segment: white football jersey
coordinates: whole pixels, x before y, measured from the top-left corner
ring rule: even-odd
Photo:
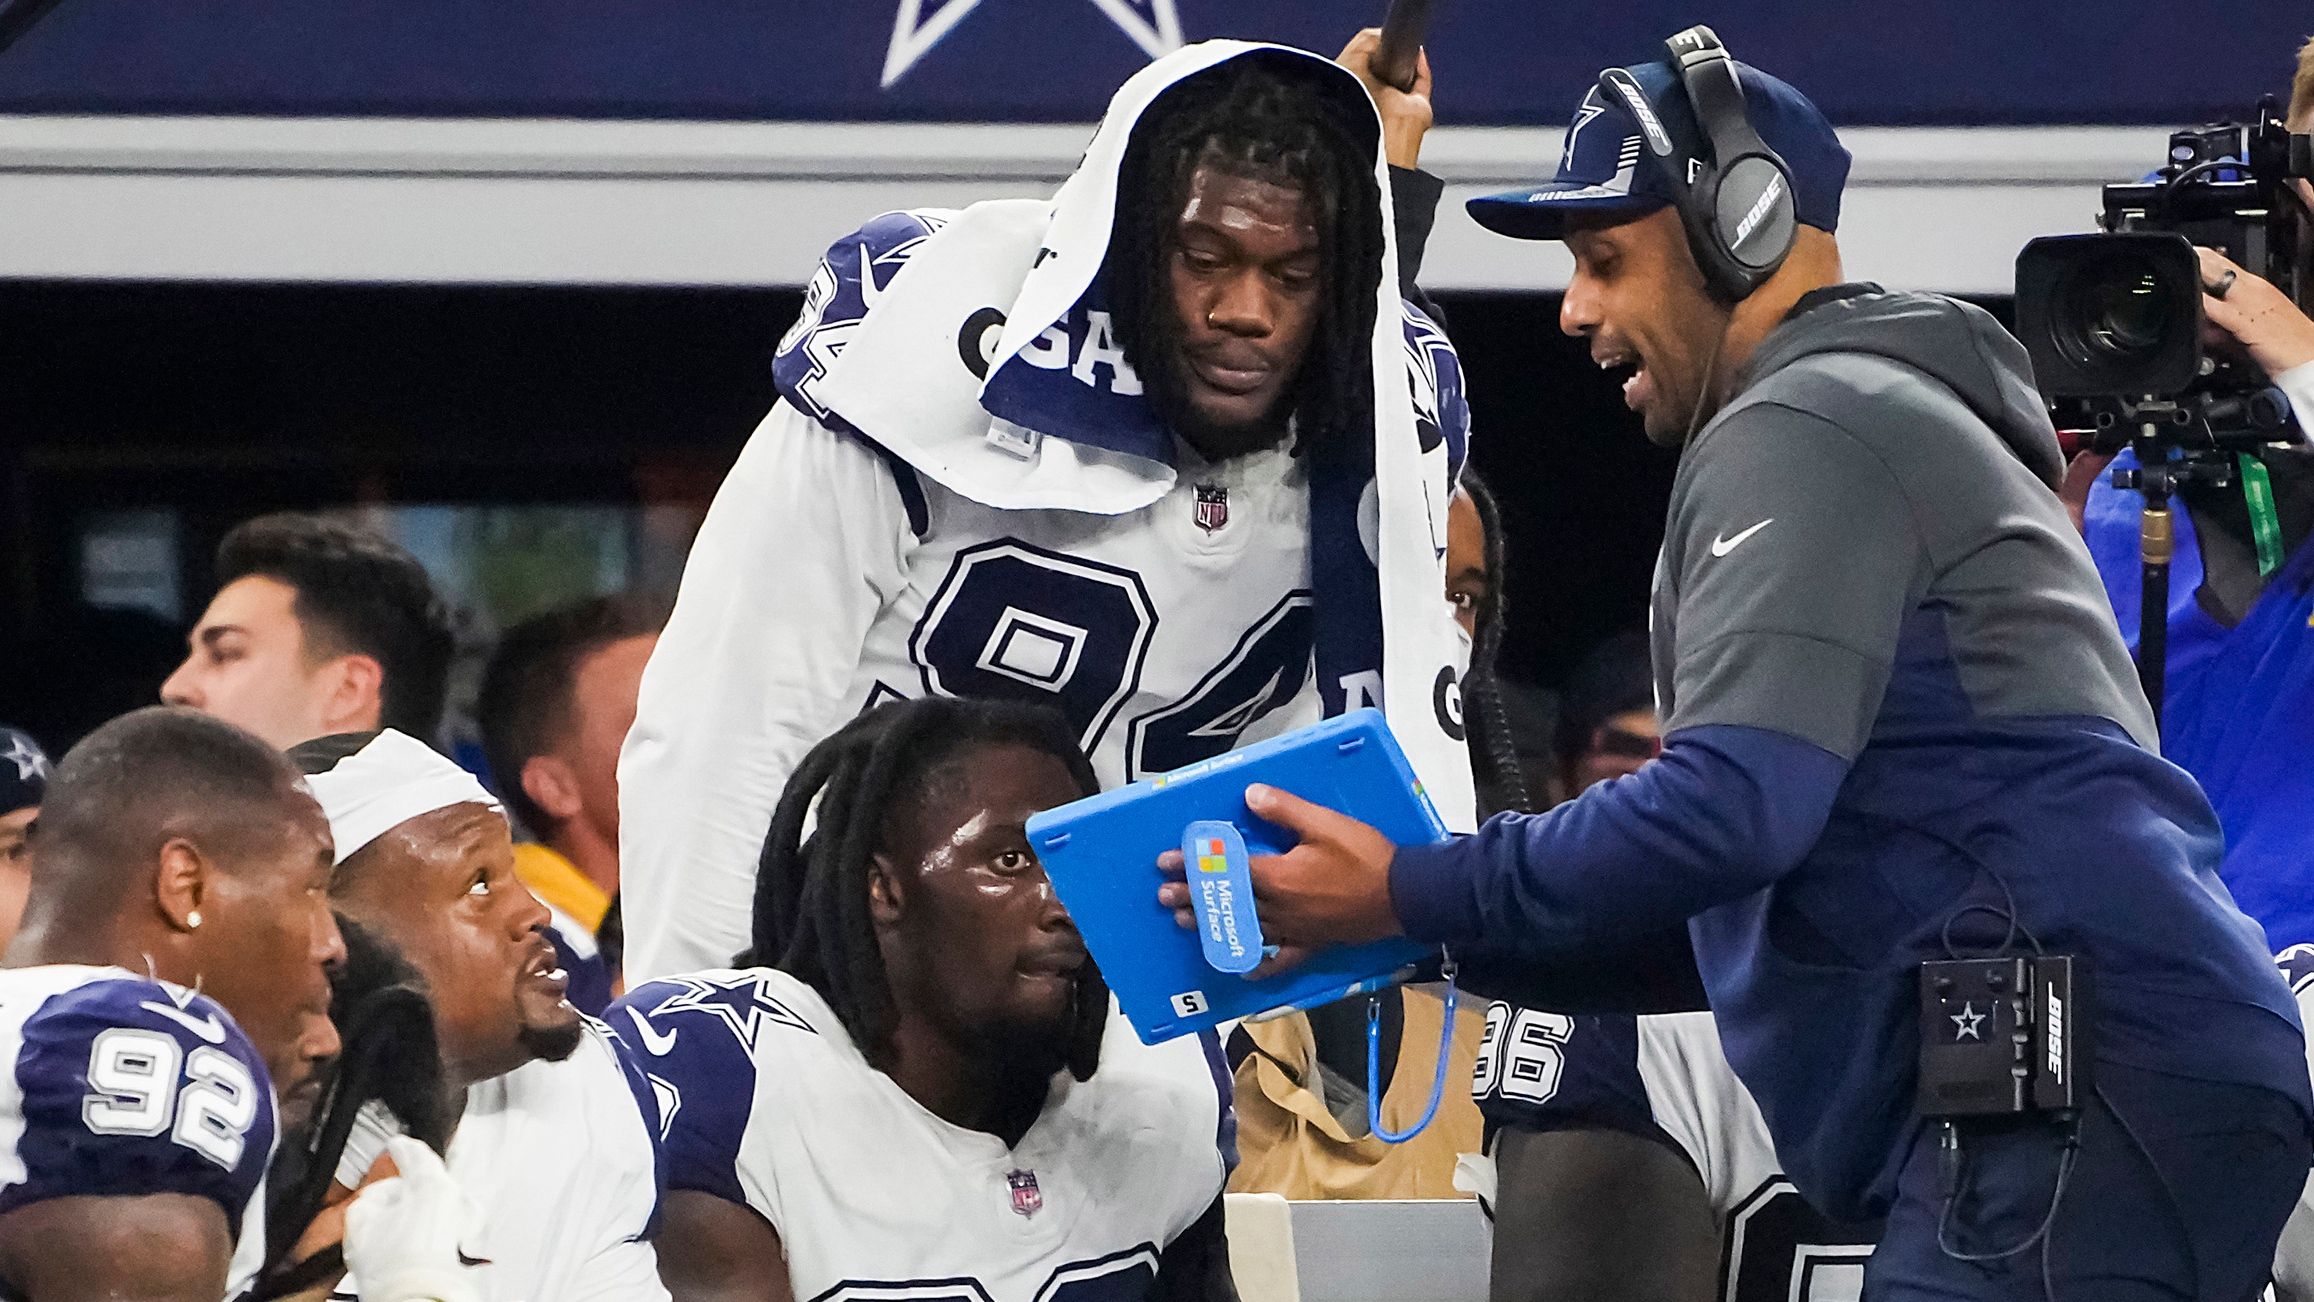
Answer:
[[[263,1179],[276,1142],[276,1106],[271,1083],[256,1049],[220,1005],[190,990],[112,967],[52,965],[0,971],[0,1054],[10,1067],[0,1078],[0,1212],[63,1196],[130,1197],[169,1193],[209,1198],[218,1204],[236,1241],[225,1297],[236,1296],[253,1281],[263,1257]]]
[[[489,1263],[471,1268],[488,1302],[655,1302],[666,1297],[649,1240],[655,1236],[664,1181],[656,1105],[648,1086],[601,1023],[590,1019],[578,1050],[561,1062],[538,1061],[469,1087],[466,1105],[444,1157],[449,1173],[482,1211],[483,1221],[460,1249]],[[339,1183],[357,1186],[396,1129],[390,1116],[374,1105],[364,1111],[338,1168]],[[358,1298],[358,1282],[349,1272],[332,1296]]]
[[[2314,1296],[2314,1175],[2310,1177],[2297,1205],[2293,1210],[2278,1243],[2274,1273],[2275,1282],[2296,1297]],[[2314,1027],[2314,945],[2302,944],[2289,947],[2277,955],[2277,963],[2297,998],[2303,1024]],[[2314,1037],[2309,1038],[2310,1071],[2314,1071]]]
[[[627,963],[631,981],[722,964],[745,946],[760,844],[784,780],[808,748],[872,703],[927,694],[1027,698],[1059,707],[1076,727],[1104,787],[1189,764],[1322,717],[1313,671],[1308,488],[1305,465],[1280,448],[1209,466],[1184,449],[1179,485],[1147,507],[1122,515],[990,508],[950,491],[781,401],[764,421],[724,483],[691,552],[678,605],[649,665],[621,767],[622,804],[637,829],[660,828],[655,845],[631,841]]]
[[[950,1124],[925,1109],[864,1058],[818,993],[783,972],[760,969],[709,971],[643,986],[613,1005],[614,1026],[650,1056],[642,1060],[666,1114],[670,1187],[701,1190],[754,1208],[776,1228],[786,1252],[793,1295],[800,1299],[956,1299],[960,1302],[1128,1302],[1148,1296],[1161,1250],[1196,1221],[1222,1193],[1226,1081],[1207,1042],[1193,1037],[1145,1047],[1113,1012],[1099,1070],[1085,1083],[1058,1072],[1044,1111],[1017,1145]]]
[[[1527,1129],[1604,1127],[1668,1140],[1690,1158],[1720,1225],[1723,1245],[1719,1297],[1725,1302],[1845,1302],[1860,1295],[1863,1267],[1877,1240],[1877,1226],[1849,1226],[1830,1221],[1810,1207],[1784,1175],[1762,1112],[1727,1060],[1709,1012],[1629,1017],[1570,1016],[1495,1003],[1489,1008],[1486,1041],[1474,1070],[1473,1092],[1492,1131],[1505,1125]],[[1481,1164],[1481,1184],[1491,1183],[1491,1164]],[[1482,1189],[1491,1204],[1495,1190]]]

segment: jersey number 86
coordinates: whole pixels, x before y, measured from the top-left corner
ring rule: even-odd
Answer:
[[[1482,1101],[1498,1091],[1505,1098],[1533,1104],[1546,1103],[1557,1093],[1564,1067],[1564,1049],[1574,1032],[1574,1018],[1564,1014],[1516,1008],[1499,1000],[1489,1006],[1482,1047],[1474,1065],[1472,1092],[1474,1100]]]

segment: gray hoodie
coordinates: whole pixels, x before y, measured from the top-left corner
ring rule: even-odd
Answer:
[[[1843,286],[1811,295],[1756,351],[1746,387],[1682,455],[1653,602],[1658,688],[1667,734],[1775,732],[1848,762],[1816,841],[1765,889],[1697,914],[1690,929],[1732,1061],[1760,1098],[1795,1181],[1838,1215],[1884,1209],[1911,1122],[1918,1037],[1951,1029],[1919,1022],[1913,973],[1920,961],[1945,957],[1944,928],[1980,953],[2003,942],[2006,910],[2052,952],[2087,954],[2101,985],[2096,1054],[2141,1068],[2281,1089],[2306,1106],[2308,1083],[2291,1001],[2263,941],[2216,877],[2222,842],[2200,788],[2159,756],[2154,722],[2089,553],[2054,492],[2063,461],[2022,347],[1984,310],[1943,297]]]
[[[1519,962],[1686,922],[1727,1056],[1762,1107],[1787,1174],[1816,1208],[1851,1222],[1885,1214],[1917,1131],[1916,1066],[1922,1036],[1957,1034],[1945,1016],[1922,1019],[1917,993],[1920,962],[2027,942],[2087,959],[2100,993],[2090,1047],[2099,1059],[2176,1075],[2270,1088],[2314,1112],[2294,1003],[2263,942],[2216,876],[2223,842],[2208,802],[2190,777],[2157,755],[2151,717],[2088,552],[2053,491],[2061,461],[2021,348],[1982,310],[1947,299],[1844,285],[1812,294],[1756,351],[1746,387],[1682,452],[1652,601],[1652,643],[1666,743],[1661,760],[1536,818],[1500,817],[1453,845],[1400,848],[1391,868],[1392,897],[1409,935],[1459,946],[1472,987],[1552,1007],[1553,990],[1520,986]]]
[[[1904,620],[1927,606],[1942,613],[1961,689],[1976,716],[2087,715],[2115,721],[2142,745],[2155,746],[2155,728],[2089,554],[2053,493],[2064,464],[2022,348],[1987,312],[1953,299],[1849,285],[1811,294],[1754,354],[1746,387],[1686,448],[1675,482],[1653,605],[1659,700],[1669,730],[1713,722],[1776,728],[1853,760],[1873,726]],[[1810,558],[1837,558],[1832,572]]]

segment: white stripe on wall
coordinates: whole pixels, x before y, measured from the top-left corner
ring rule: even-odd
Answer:
[[[827,242],[879,211],[1049,193],[1074,165],[1091,127],[689,122],[0,116],[0,277],[196,280],[797,286]],[[2033,235],[2091,228],[2101,183],[2138,177],[2162,160],[2163,128],[1874,128],[1843,133],[1855,159],[1840,232],[1850,275],[1903,288],[2006,293],[2018,248]],[[1559,157],[1559,130],[1442,127],[1425,144],[1424,165],[1448,183],[1423,281],[1435,289],[1528,290],[1563,286],[1569,264],[1560,245],[1513,242],[1482,231],[1460,210],[1461,200],[1544,177]]]

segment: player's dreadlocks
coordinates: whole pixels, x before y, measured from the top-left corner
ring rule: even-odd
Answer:
[[[340,1032],[343,1048],[325,1076],[323,1093],[304,1129],[285,1133],[267,1174],[266,1266],[248,1297],[256,1302],[302,1294],[345,1271],[342,1249],[334,1244],[301,1259],[292,1255],[306,1230],[322,1212],[358,1116],[371,1102],[382,1104],[407,1133],[443,1153],[456,1121],[447,1099],[432,1012],[423,978],[393,946],[341,914],[337,918],[347,957],[332,977],[331,1019]],[[294,747],[290,755],[308,773],[326,771],[347,739],[341,735]]]
[[[1472,648],[1462,686],[1464,725],[1484,812],[1535,812],[1533,798],[1527,787],[1496,670],[1504,628],[1503,590],[1505,577],[1504,536],[1498,503],[1476,472],[1465,465],[1459,487],[1468,496],[1478,516],[1483,540],[1482,564],[1490,580],[1474,611]]]
[[[1024,746],[1060,759],[1088,796],[1100,787],[1072,729],[1056,711],[1020,703],[929,698],[886,704],[859,717],[812,749],[792,776],[777,806],[761,855],[754,899],[751,949],[734,959],[735,966],[774,966],[815,988],[864,1052],[890,1036],[896,1021],[896,1010],[869,909],[870,865],[901,809],[934,793],[941,778],[975,751],[997,746]],[[1089,1079],[1097,1064],[1108,1005],[1108,989],[1089,958],[1078,978],[1067,1064],[1077,1080]],[[802,833],[808,815],[816,815],[816,827],[808,839]]]
[[[1178,429],[1186,413],[1176,353],[1181,331],[1170,282],[1178,219],[1185,208],[1191,175],[1200,166],[1256,178],[1298,190],[1305,197],[1319,236],[1321,306],[1313,343],[1288,400],[1297,425],[1296,451],[1307,453],[1339,432],[1371,424],[1371,339],[1384,244],[1379,188],[1374,177],[1376,123],[1362,96],[1345,94],[1338,77],[1300,57],[1257,51],[1191,76],[1164,91],[1141,117],[1122,161],[1105,273],[1118,341],[1161,416]]]

